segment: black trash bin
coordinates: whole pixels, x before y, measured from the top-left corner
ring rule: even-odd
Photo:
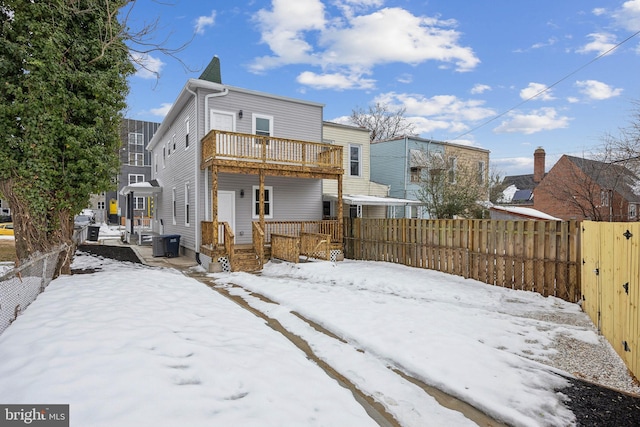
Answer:
[[[164,242],[165,250],[165,256],[170,258],[179,256],[179,251],[180,235],[163,235],[162,237]]]
[[[100,227],[98,226],[88,226],[88,233],[87,240],[92,241],[98,241]]]

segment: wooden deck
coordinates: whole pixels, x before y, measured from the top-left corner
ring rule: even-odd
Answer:
[[[215,166],[219,171],[230,172],[257,173],[261,170],[268,170],[278,175],[323,178],[332,179],[343,174],[342,161],[342,147],[329,144],[239,133],[211,130],[202,140],[202,146],[201,169]]]

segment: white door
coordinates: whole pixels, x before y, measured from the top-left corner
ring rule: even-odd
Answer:
[[[220,223],[224,222],[228,223],[235,236],[235,191],[218,191],[218,222]],[[219,228],[219,243],[223,243],[223,228]]]
[[[210,115],[210,129],[207,130],[207,132],[212,129],[220,130],[225,131],[234,131],[235,125],[235,113],[211,110]]]

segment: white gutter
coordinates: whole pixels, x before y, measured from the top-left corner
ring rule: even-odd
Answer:
[[[196,118],[195,122],[196,126],[196,159],[194,163],[195,169],[195,204],[194,208],[195,212],[196,230],[197,228],[196,237],[196,245],[195,252],[199,252],[199,248],[201,243],[201,233],[199,217],[199,179],[198,179],[200,171],[198,153],[200,153],[201,148],[200,144],[198,120],[198,100],[197,93],[189,88],[189,84],[186,85],[186,90],[194,96],[195,106],[195,114]],[[229,92],[228,88],[224,87],[221,92],[214,93],[206,95],[204,99],[205,123],[204,133],[209,129],[209,115],[206,113],[209,99],[215,97],[226,96]],[[204,172],[208,176],[209,172]]]

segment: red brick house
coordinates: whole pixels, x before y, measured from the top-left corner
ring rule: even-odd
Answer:
[[[563,155],[539,183],[533,191],[533,208],[564,220],[575,219],[587,219],[597,221],[615,221],[622,222],[639,220],[640,194],[640,181],[637,176],[628,169],[618,164],[601,162],[567,155]]]

